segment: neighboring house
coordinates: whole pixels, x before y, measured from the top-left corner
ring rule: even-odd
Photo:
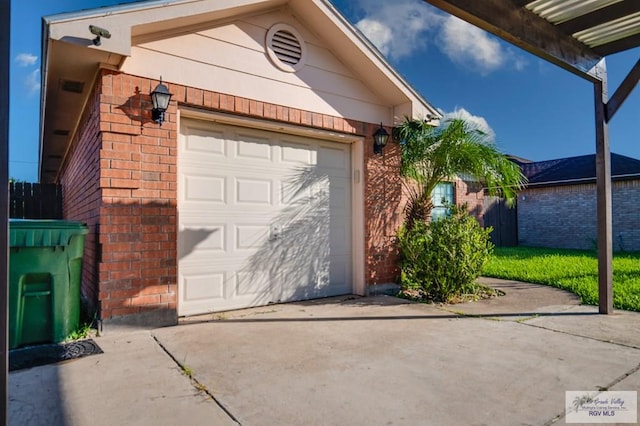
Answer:
[[[561,248],[594,249],[597,243],[595,155],[582,156],[538,162],[517,161],[528,180],[527,188],[519,193],[517,206],[518,240],[520,245]],[[640,160],[611,153],[613,249],[618,250],[636,251],[640,249]]]
[[[82,294],[103,320],[111,323],[174,324],[178,317],[286,301],[352,293],[364,295],[397,279],[395,235],[402,218],[398,144],[390,140],[383,154],[373,154],[373,135],[383,122],[387,130],[404,117],[439,117],[439,113],[406,83],[359,32],[327,0],[162,0],[124,5],[46,17],[43,29],[43,82],[40,181],[63,184],[65,218],[85,221],[89,226],[84,259]],[[150,95],[161,79],[173,95],[161,126],[152,120]],[[91,34],[90,25],[109,31],[110,38]],[[460,198],[470,194],[460,183]]]

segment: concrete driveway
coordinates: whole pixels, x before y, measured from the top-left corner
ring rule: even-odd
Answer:
[[[547,287],[508,281],[488,280],[506,293],[501,298],[450,306],[421,305],[386,296],[336,298],[237,311],[213,317],[191,318],[180,326],[151,330],[110,331],[95,339],[105,353],[68,362],[11,372],[9,380],[9,425],[108,426],[116,424],[137,425],[368,425],[536,425],[565,424],[565,391],[606,389],[640,391],[640,314],[619,311],[609,316],[596,315],[597,307],[581,306],[573,295]]]
[[[603,389],[640,390],[640,314],[620,313],[610,316],[596,315],[597,308],[580,306],[573,295],[546,287],[492,280],[507,293],[503,298],[447,307],[415,304],[384,296],[366,298],[348,297],[264,307],[222,315],[220,320],[182,325],[153,331],[154,338],[181,364],[187,367],[232,419],[243,425],[526,425],[564,424],[565,391]]]

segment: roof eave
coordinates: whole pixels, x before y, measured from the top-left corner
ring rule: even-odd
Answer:
[[[346,18],[329,0],[311,0],[316,4],[318,8],[325,8],[325,15],[334,21],[335,25],[341,28],[344,33],[352,36],[351,40],[359,45],[361,51],[368,53],[369,60],[388,78],[402,91],[407,101],[412,103],[412,118],[430,119],[437,119],[442,118],[442,114],[409,84],[386,59],[378,49],[353,25]],[[346,61],[351,58],[345,58]]]
[[[97,70],[105,64],[118,67],[124,58],[131,55],[132,36],[142,36],[169,28],[191,28],[202,23],[270,9],[287,4],[311,26],[316,25],[316,32],[332,40],[331,45],[336,55],[365,79],[370,81],[368,86],[393,108],[386,124],[393,125],[397,115],[410,115],[414,118],[437,119],[442,115],[430,104],[392,67],[378,50],[327,0],[163,0],[114,6],[103,8],[48,16],[43,19],[43,46],[39,171],[40,178],[49,180],[56,179],[52,169],[60,168],[64,157],[77,129],[81,107],[86,104]],[[86,89],[82,95],[62,100],[58,93],[60,84],[50,79],[61,79],[53,73],[61,67],[67,67],[69,71],[64,76],[76,74],[80,81],[80,70]],[[62,114],[61,109],[67,114],[76,116],[74,124],[68,116],[63,126],[69,133],[64,150],[60,145],[63,138],[51,136],[53,131],[61,129],[53,116]],[[102,37],[100,45],[93,42],[95,35],[90,32],[89,24],[109,30],[111,37]],[[334,25],[338,31],[330,31],[315,22],[319,19],[328,25]],[[55,102],[65,102],[65,108],[60,108]]]

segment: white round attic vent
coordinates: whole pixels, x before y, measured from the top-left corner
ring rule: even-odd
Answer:
[[[276,24],[269,29],[266,36],[266,49],[269,57],[273,64],[283,71],[290,72],[294,72],[300,69],[304,65],[306,58],[306,45],[303,39],[297,30],[289,25],[285,24]]]

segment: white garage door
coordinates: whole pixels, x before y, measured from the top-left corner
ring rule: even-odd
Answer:
[[[352,283],[350,145],[245,128],[184,119],[181,128],[178,158],[178,206],[179,212],[178,261],[179,315],[191,315],[263,305],[273,302],[300,300],[352,293]]]

